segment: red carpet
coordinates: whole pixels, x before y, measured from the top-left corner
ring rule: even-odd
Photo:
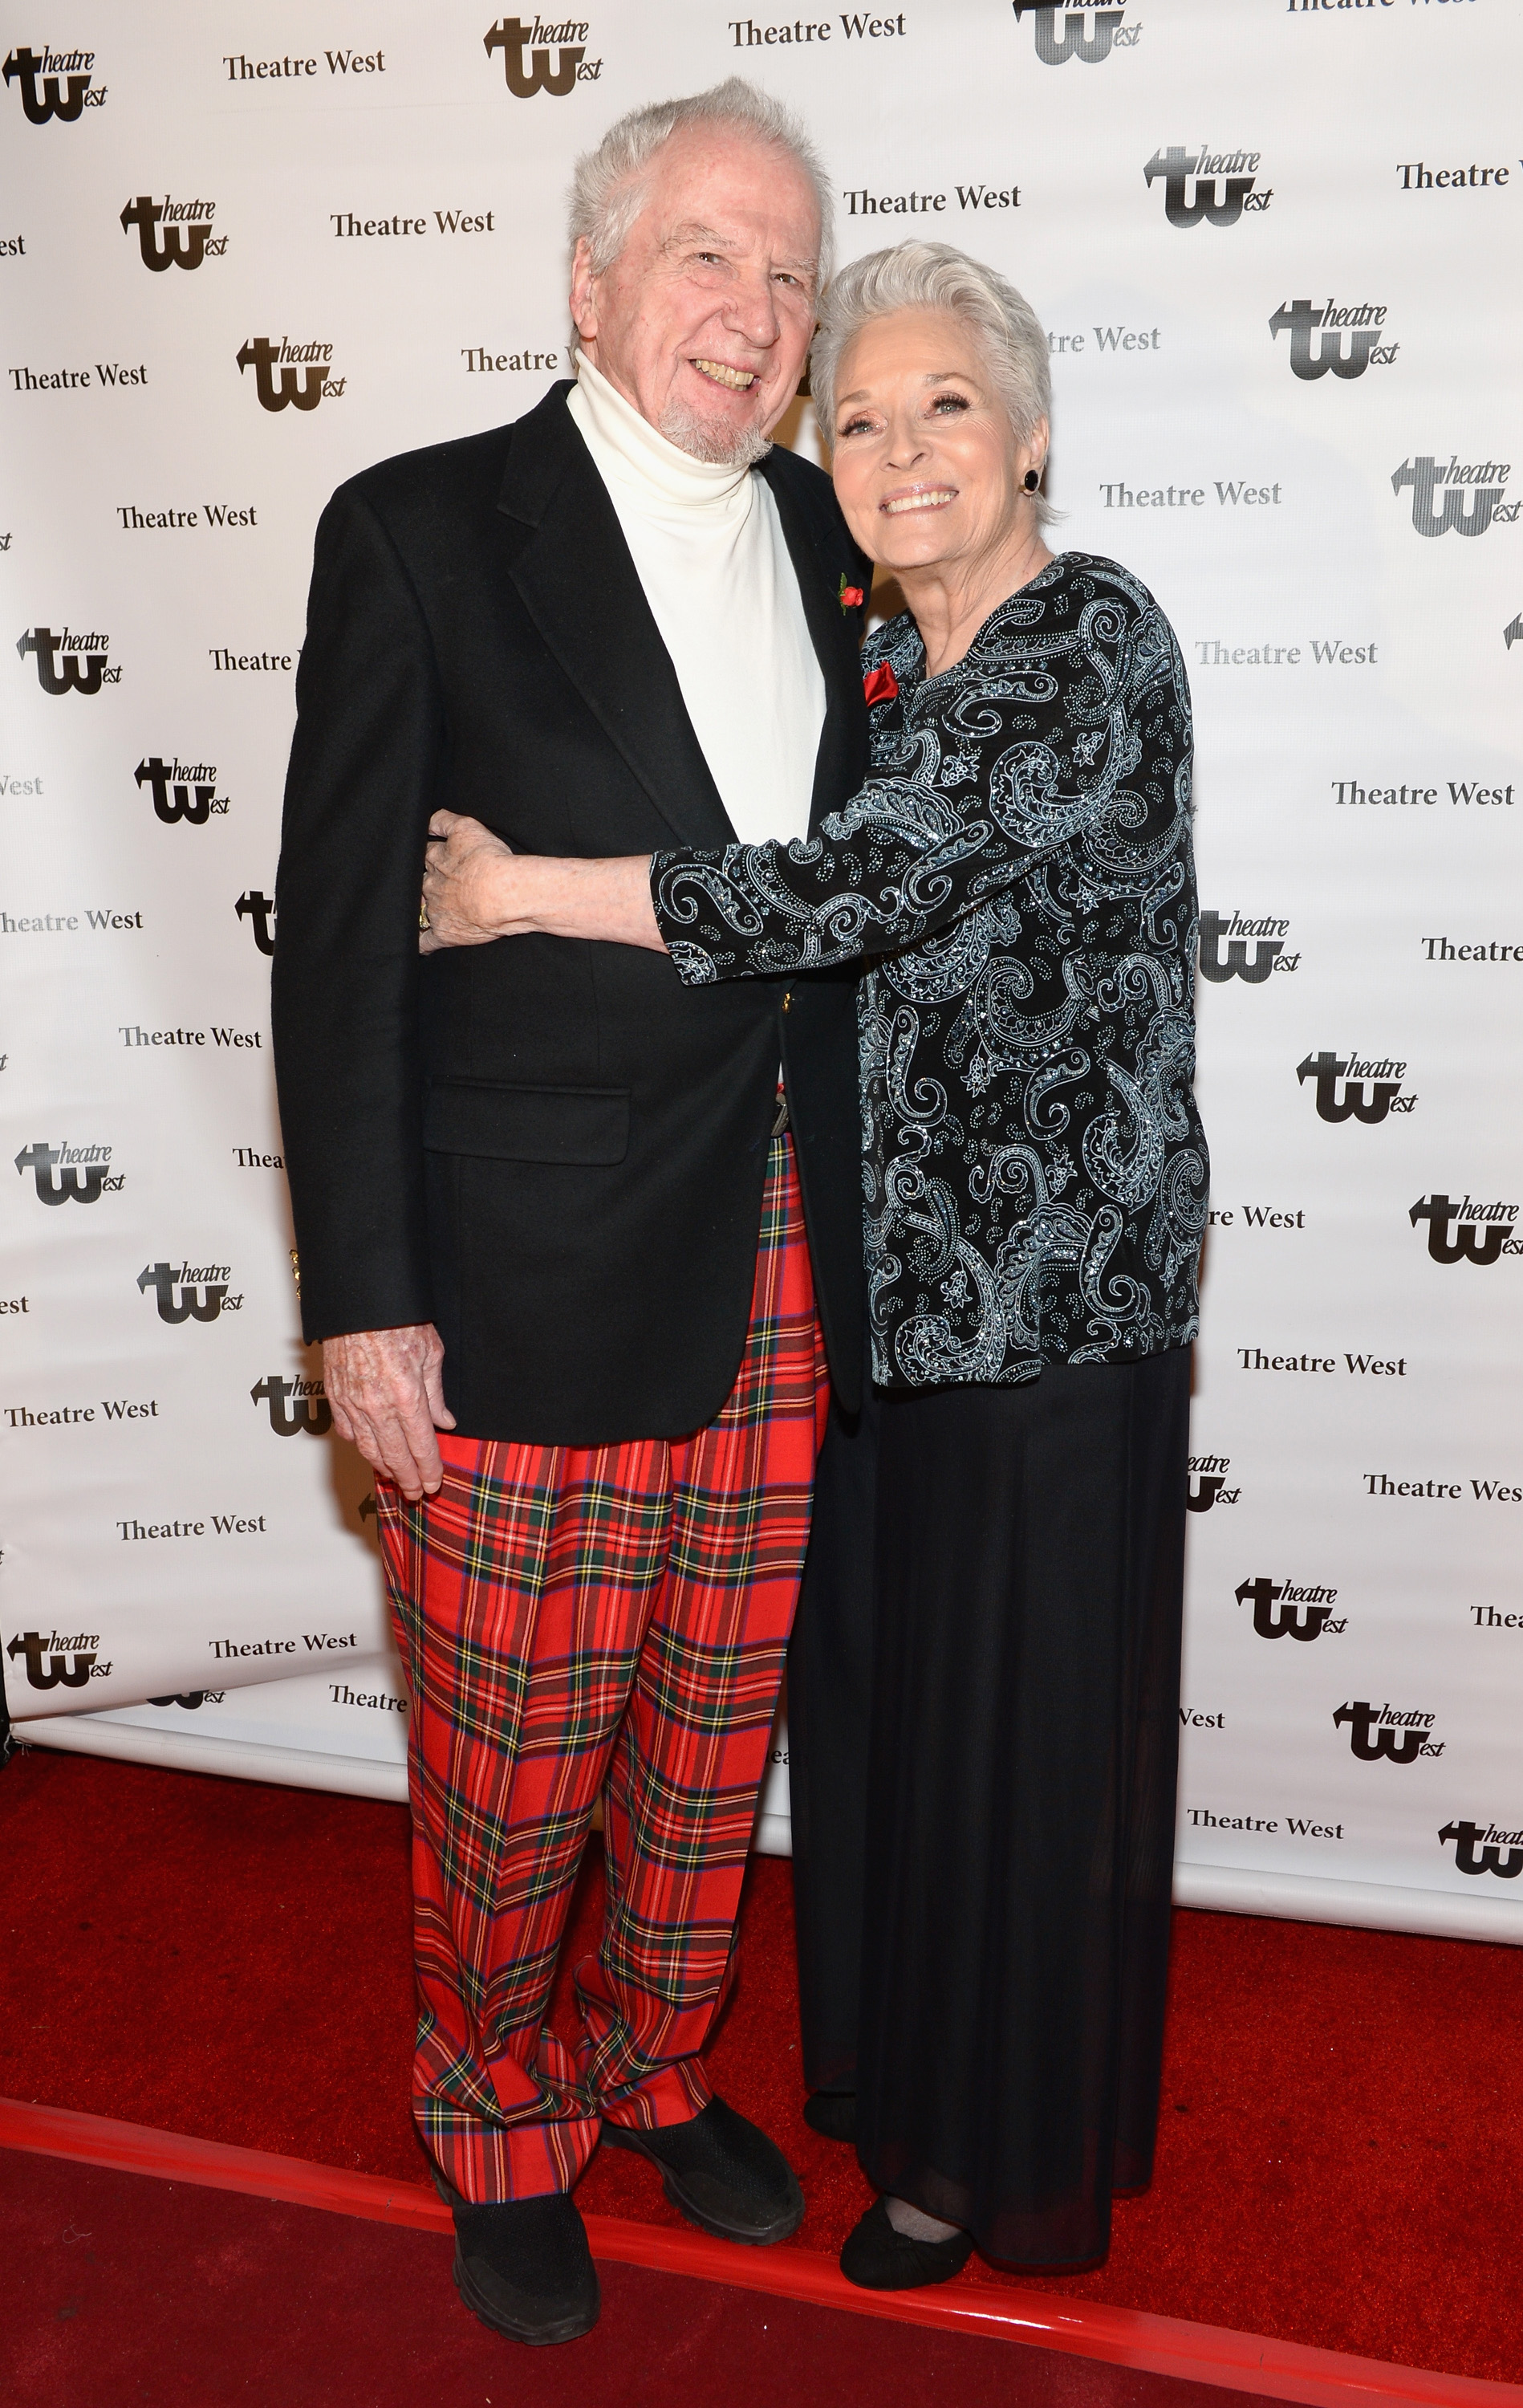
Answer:
[[[567,2349],[513,2349],[460,2310],[449,2279],[449,2239],[107,2170],[0,2152],[0,2257],[7,2269],[1,2360],[8,2408],[145,2401],[152,2408],[417,2408],[418,2401],[561,2408],[570,2397],[604,2408],[837,2408],[841,2401],[871,2401],[875,2408],[1003,2408],[1016,2398],[1027,2408],[1262,2408],[1247,2395],[1027,2348],[1017,2343],[911,2329],[686,2277],[613,2264],[600,2269],[605,2313],[592,2333]]]
[[[1147,2198],[1119,2205],[1111,2260],[1095,2275],[1031,2278],[1037,2288],[1459,2374],[1523,2381],[1523,2337],[1514,2295],[1523,2227],[1516,2175],[1523,2138],[1523,2074],[1516,2040],[1523,1958],[1508,1949],[1204,1914],[1179,1914],[1160,2170]],[[0,2093],[416,2182],[425,2179],[406,2111],[411,1985],[406,1953],[406,1817],[400,1808],[33,1752],[0,1773],[0,1843],[7,1869],[0,1990]],[[797,2164],[811,2207],[796,2245],[832,2253],[869,2196],[851,2157],[811,2135],[800,2117],[788,1866],[760,1860],[748,1884],[740,1982],[710,2061],[723,2094],[774,2132]],[[600,2153],[577,2194],[587,2211],[675,2224],[640,2160]],[[578,1908],[584,1930],[596,1915],[595,1865]],[[968,2272],[991,2285],[1020,2279],[975,2263]]]

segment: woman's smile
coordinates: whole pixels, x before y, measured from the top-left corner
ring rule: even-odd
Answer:
[[[932,510],[945,509],[958,498],[958,489],[952,485],[938,484],[908,489],[897,494],[885,497],[877,506],[881,514],[896,516],[918,510]]]

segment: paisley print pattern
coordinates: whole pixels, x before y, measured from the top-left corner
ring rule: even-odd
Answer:
[[[689,984],[866,960],[860,998],[865,1226],[875,1378],[888,1387],[1020,1383],[1047,1362],[1117,1362],[1182,1345],[1195,1335],[1209,1164],[1192,1093],[1196,908],[1190,830],[1191,716],[1186,673],[1171,626],[1144,585],[1111,561],[1068,552],[991,613],[962,660],[931,679],[915,621],[903,614],[867,640],[863,668],[890,665],[899,693],[872,706],[872,776],[811,841],[658,853],[650,876],[657,916],[679,974]]]

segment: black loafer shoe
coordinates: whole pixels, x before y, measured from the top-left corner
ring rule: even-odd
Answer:
[[[886,2198],[881,2194],[849,2234],[840,2253],[840,2268],[846,2278],[859,2287],[890,2290],[926,2286],[947,2281],[961,2272],[973,2251],[973,2237],[961,2229],[940,2242],[919,2241],[896,2231],[889,2217]]]
[[[662,2169],[664,2194],[690,2221],[712,2235],[761,2246],[784,2240],[797,2229],[805,2212],[803,2193],[784,2156],[763,2132],[716,2097],[698,2115],[684,2123],[648,2130],[605,2122],[602,2135],[606,2143],[644,2154]]]
[[[463,2300],[485,2325],[516,2340],[535,2345],[563,2343],[587,2332],[598,2320],[600,2290],[581,2216],[569,2194],[555,2193],[510,2202],[473,2205],[451,2199],[457,2239],[452,2273]]]
[[[818,2133],[831,2140],[843,2143],[854,2143],[856,2136],[856,2115],[857,2102],[855,2093],[816,2092],[807,2097],[803,2112],[806,2124]]]

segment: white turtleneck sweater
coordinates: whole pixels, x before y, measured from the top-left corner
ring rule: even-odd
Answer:
[[[818,749],[825,713],[825,688],[774,497],[764,480],[745,468],[708,465],[681,451],[652,426],[583,355],[567,407],[607,489],[661,635],[673,662],[689,715],[737,838],[747,843],[806,837]]]

